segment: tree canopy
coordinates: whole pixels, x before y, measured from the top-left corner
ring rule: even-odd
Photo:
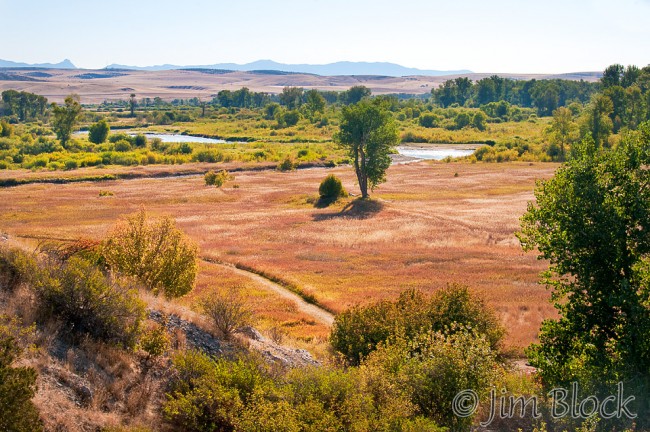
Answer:
[[[379,184],[385,181],[385,173],[390,164],[390,153],[394,145],[398,143],[399,136],[397,127],[392,115],[379,100],[375,101],[363,100],[357,104],[343,107],[339,132],[336,135],[336,140],[348,150],[353,162],[363,199],[368,197],[368,186],[372,190]]]

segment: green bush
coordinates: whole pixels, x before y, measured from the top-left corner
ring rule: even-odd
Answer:
[[[157,325],[153,328],[143,333],[139,342],[140,348],[144,351],[151,357],[158,357],[162,355],[170,348],[171,340],[166,329],[165,325]]]
[[[469,430],[474,416],[458,417],[451,408],[456,395],[465,390],[474,390],[480,399],[484,399],[492,386],[501,381],[503,371],[497,360],[497,353],[491,349],[489,341],[482,335],[463,326],[453,326],[453,332],[447,333],[430,331],[422,333],[413,338],[395,337],[372,352],[364,363],[364,367],[374,371],[395,386],[395,391],[403,393],[417,407],[416,411],[453,431]]]
[[[78,167],[78,162],[75,160],[67,160],[64,162],[64,166],[66,170],[70,170],[77,169]]]
[[[466,286],[452,284],[429,297],[416,290],[405,291],[395,302],[383,301],[363,307],[357,306],[337,315],[331,332],[330,341],[335,350],[343,354],[350,364],[358,364],[382,343],[400,333],[407,338],[413,338],[423,332],[430,330],[449,332],[456,324],[470,326],[486,337],[493,349],[498,350],[504,334],[504,330],[494,312],[485,305],[482,300],[472,295]]]
[[[102,254],[110,266],[118,271],[130,276],[134,276],[149,289],[157,295],[160,291],[168,298],[179,297],[188,293],[193,289],[198,268],[197,260],[198,256],[198,249],[195,243],[176,227],[175,222],[169,216],[157,219],[149,219],[143,209],[118,224],[103,242],[101,248]]]
[[[340,179],[334,175],[330,174],[322,181],[319,187],[319,194],[322,201],[333,202],[337,200],[338,198],[347,196],[347,193],[342,184]]]
[[[13,364],[22,351],[11,334],[11,330],[0,324],[0,430],[14,432],[38,432],[44,429],[37,409],[31,400],[35,396],[37,373],[32,367],[14,367]]]
[[[296,165],[292,159],[288,156],[283,160],[283,161],[278,164],[277,169],[279,171],[291,171],[295,169]]]
[[[5,291],[12,292],[21,284],[28,281],[31,274],[33,274],[36,268],[36,261],[32,256],[18,249],[9,249],[1,247],[0,250],[0,289]]]
[[[427,113],[428,114],[421,115],[418,120],[418,123],[422,126],[428,128],[433,128],[438,127],[439,123],[439,119],[436,115]]]
[[[218,187],[218,188],[222,186],[225,182],[234,180],[235,177],[229,173],[225,170],[222,170],[217,173],[211,170],[205,174],[204,179],[206,185],[210,185]]]
[[[91,143],[100,144],[106,141],[110,131],[110,128],[107,121],[105,119],[101,119],[89,127],[88,139]]]
[[[115,143],[114,147],[115,151],[120,152],[126,152],[131,150],[131,145],[129,141],[125,140],[120,140]]]
[[[219,151],[212,149],[203,149],[205,150],[200,150],[195,153],[193,158],[197,161],[202,162],[206,162],[210,163],[219,162],[223,161],[224,157],[223,153]]]
[[[133,141],[133,145],[136,147],[140,147],[141,148],[146,146],[147,142],[147,137],[143,134],[138,134],[134,137]]]
[[[81,258],[73,256],[64,263],[46,266],[37,276],[34,283],[41,307],[45,313],[56,317],[66,323],[73,331],[84,334],[88,334],[97,339],[130,348],[134,347],[138,339],[142,322],[145,316],[145,305],[139,298],[136,289],[128,287],[119,280],[104,275],[95,265]]]

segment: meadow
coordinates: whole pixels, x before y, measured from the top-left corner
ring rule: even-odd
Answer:
[[[360,207],[352,196],[327,208],[316,208],[318,184],[330,171],[340,177],[348,191],[356,191],[354,175],[348,167],[304,169],[290,172],[266,171],[236,171],[234,180],[219,188],[206,186],[201,175],[61,184],[31,184],[0,190],[2,228],[9,236],[35,243],[42,239],[101,239],[119,218],[143,208],[154,214],[169,214],[199,244],[202,257],[238,265],[276,277],[300,289],[334,314],[354,305],[395,298],[405,289],[418,288],[430,293],[453,282],[467,284],[496,309],[509,331],[505,344],[517,354],[536,339],[541,320],[555,315],[545,288],[537,283],[539,273],[546,266],[532,254],[523,253],[514,235],[537,179],[550,178],[558,165],[531,163],[475,164],[464,162],[421,162],[390,167],[387,182],[375,191],[372,202]],[[329,326],[298,310],[294,304],[252,280],[225,267],[202,262],[196,290],[180,300],[180,305],[194,307],[198,299],[215,289],[241,286],[262,330],[290,337],[299,346],[314,348],[317,353],[323,354]],[[137,167],[140,174],[155,174],[159,167]]]

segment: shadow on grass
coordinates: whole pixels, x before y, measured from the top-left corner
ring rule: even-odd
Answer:
[[[313,216],[314,221],[320,221],[340,218],[359,219],[367,219],[372,217],[383,209],[384,205],[380,202],[375,200],[358,198],[347,204],[340,212],[332,213],[320,213]],[[320,207],[318,203],[314,207],[321,208],[327,207],[327,204]]]

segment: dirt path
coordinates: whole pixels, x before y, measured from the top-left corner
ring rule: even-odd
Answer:
[[[202,257],[201,260],[210,265],[221,267],[240,275],[246,277],[261,286],[291,301],[296,304],[298,310],[329,326],[333,325],[334,319],[334,315],[318,306],[307,302],[301,297],[287,288],[281,285],[255,273],[242,269],[238,268],[231,264],[221,262],[211,259]],[[7,244],[25,248],[29,247],[15,238],[18,237],[35,239],[29,236],[7,236],[2,240]],[[69,239],[55,239],[62,241],[72,241]],[[48,240],[54,240],[54,238],[48,238]]]
[[[333,325],[334,319],[334,315],[316,305],[309,303],[297,294],[291,291],[287,288],[283,286],[252,272],[235,267],[234,265],[216,261],[212,259],[202,258],[203,261],[209,264],[225,268],[235,273],[245,277],[270,290],[284,298],[294,302],[300,311],[329,326]]]

